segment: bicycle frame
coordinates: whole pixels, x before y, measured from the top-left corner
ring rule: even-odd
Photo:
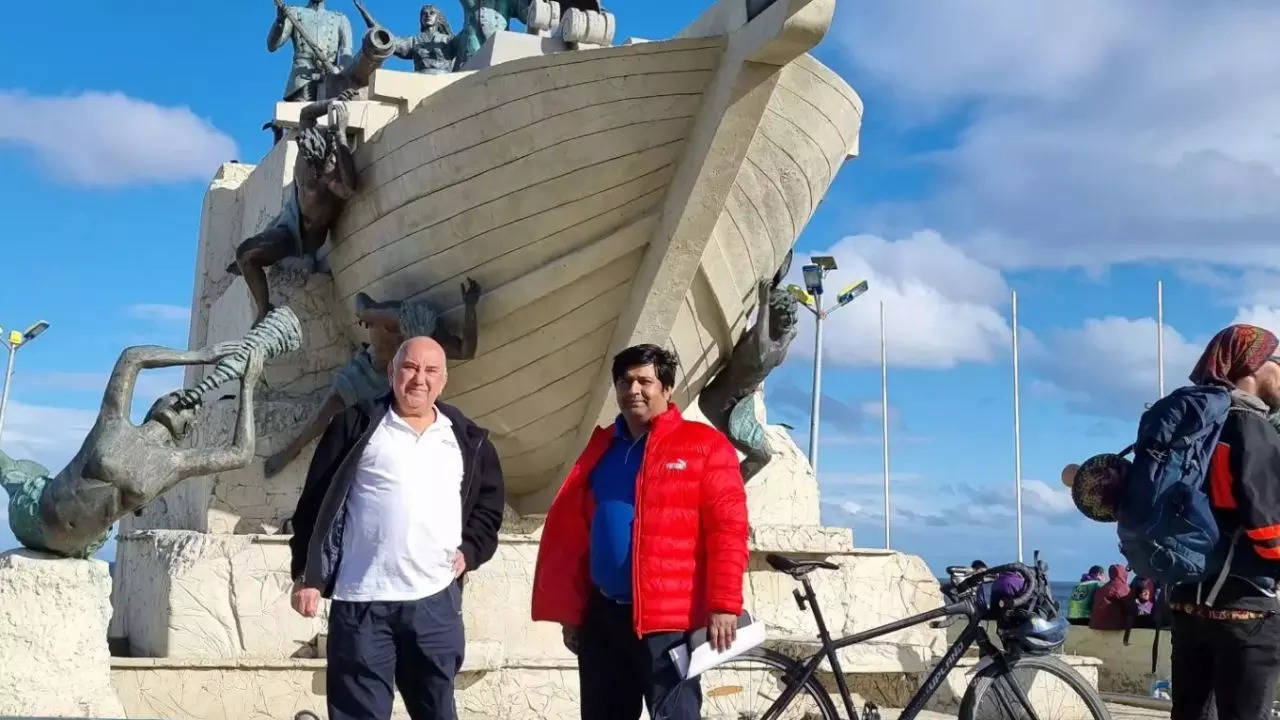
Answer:
[[[808,577],[798,578],[804,590],[803,594],[798,590],[794,591],[798,603],[808,603],[817,624],[822,650],[802,663],[802,675],[797,678],[790,678],[783,693],[765,713],[762,720],[773,720],[787,706],[824,660],[829,662],[849,720],[858,720],[859,716],[854,706],[837,654],[838,650],[941,618],[963,616],[969,618],[965,629],[953,643],[899,716],[899,720],[914,720],[970,647],[977,644],[981,657],[1004,663],[1004,653],[995,647],[981,624],[982,616],[972,597],[878,627],[833,640],[826,625],[813,588]],[[1026,695],[1016,683],[1009,683],[1023,706],[1034,719],[1035,714]]]

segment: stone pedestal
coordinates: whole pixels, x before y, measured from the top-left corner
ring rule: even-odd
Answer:
[[[111,611],[109,600],[111,581],[106,564],[96,560],[61,559],[26,550],[17,550],[0,554],[0,716],[123,717],[123,708],[111,684],[106,630]]]

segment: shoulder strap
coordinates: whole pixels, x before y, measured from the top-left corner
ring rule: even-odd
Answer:
[[[1213,607],[1220,591],[1229,575],[1231,565],[1238,541],[1242,533],[1242,528],[1237,527],[1232,536],[1227,556],[1223,567],[1206,600],[1209,607]]]

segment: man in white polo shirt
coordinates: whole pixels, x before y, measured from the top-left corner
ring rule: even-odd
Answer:
[[[455,719],[454,678],[462,663],[465,643],[461,615],[461,576],[493,557],[504,503],[501,467],[487,433],[453,407],[437,401],[447,379],[445,352],[432,338],[415,337],[400,346],[389,370],[393,394],[375,403],[359,404],[334,418],[317,447],[293,521],[293,607],[304,616],[315,616],[321,596],[333,598],[329,623],[327,689],[330,720],[390,718],[395,687],[413,720]]]

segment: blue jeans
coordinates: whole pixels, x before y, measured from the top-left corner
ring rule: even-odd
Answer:
[[[395,689],[399,689],[407,711],[413,720],[452,720],[457,717],[454,696],[454,679],[462,664],[465,647],[465,640],[461,612],[461,590],[456,582],[437,594],[416,601],[394,602],[332,602],[329,623],[327,689],[330,720],[375,720],[391,718]]]

